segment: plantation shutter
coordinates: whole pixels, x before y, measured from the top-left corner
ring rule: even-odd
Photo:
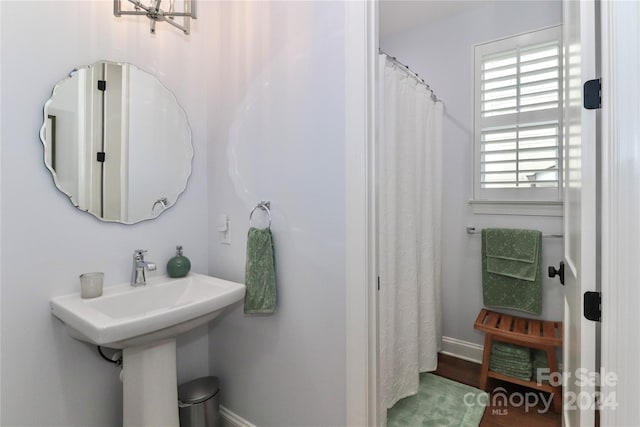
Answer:
[[[475,128],[477,172],[475,177],[477,193],[488,197],[492,189],[511,189],[497,192],[499,199],[510,198],[516,189],[523,189],[514,199],[541,199],[558,200],[561,183],[561,101],[562,63],[559,30],[555,28],[508,39],[497,42],[493,50],[491,44],[481,45],[480,52],[476,47],[476,123]]]

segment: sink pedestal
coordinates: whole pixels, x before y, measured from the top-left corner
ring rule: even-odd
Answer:
[[[176,344],[175,339],[167,339],[147,345],[123,348],[123,427],[179,427],[177,387],[176,358]]]
[[[159,277],[148,281],[146,286],[133,287],[128,283],[106,287],[101,297],[85,299],[78,293],[51,298],[50,305],[52,314],[63,322],[72,336],[90,344],[123,350],[123,427],[179,427],[179,419],[177,395],[176,354],[175,337],[211,321],[228,307],[242,300],[246,289],[245,285],[195,273],[190,273],[182,278]]]

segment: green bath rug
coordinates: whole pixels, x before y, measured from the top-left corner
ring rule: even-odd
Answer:
[[[459,383],[428,373],[421,373],[420,378],[420,384],[417,394],[398,401],[387,413],[387,427],[394,427],[420,426],[427,427],[478,427],[482,418],[486,404],[488,400],[487,395],[484,391]]]

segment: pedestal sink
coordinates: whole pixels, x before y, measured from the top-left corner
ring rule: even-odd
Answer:
[[[68,331],[73,337],[92,344],[123,350],[123,427],[156,427],[165,426],[178,427],[175,336],[211,321],[226,307],[242,299],[245,292],[245,285],[191,272],[187,277],[176,279],[165,277],[148,280],[146,286],[133,288],[128,284],[106,287],[101,297],[90,299],[82,299],[79,293],[52,298],[50,302],[52,314],[66,324]]]

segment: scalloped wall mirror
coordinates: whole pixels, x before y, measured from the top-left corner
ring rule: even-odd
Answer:
[[[173,205],[186,187],[191,171],[193,152],[190,129],[186,115],[174,95],[155,77],[131,64],[100,61],[93,64],[74,69],[68,77],[56,84],[51,97],[44,105],[44,120],[40,134],[44,149],[44,161],[58,189],[68,196],[73,205],[103,221],[130,224],[154,218]]]

